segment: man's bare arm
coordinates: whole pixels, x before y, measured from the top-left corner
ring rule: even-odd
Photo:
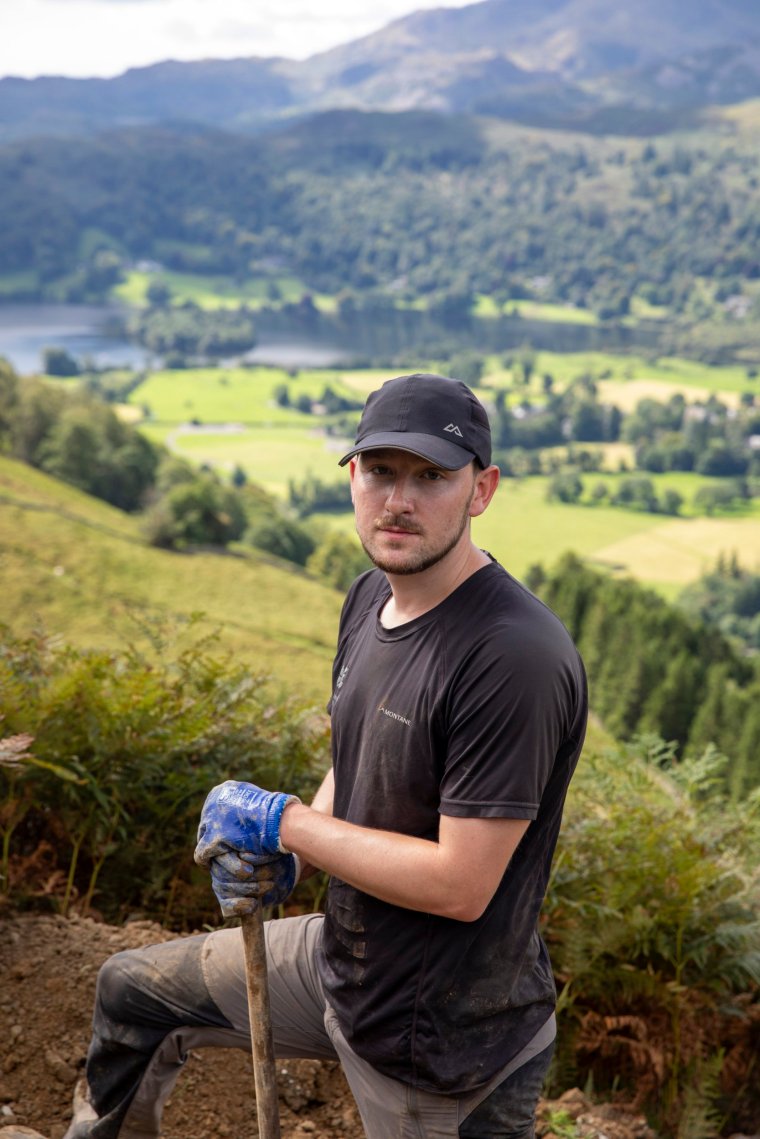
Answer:
[[[481,915],[492,898],[514,852],[529,824],[529,820],[441,817],[438,842],[396,833],[361,827],[330,816],[317,807],[321,789],[312,808],[295,802],[288,803],[282,816],[280,833],[283,845],[298,854],[304,862],[320,868],[363,891],[395,905],[471,922]]]
[[[333,809],[334,787],[334,774],[331,767],[324,778],[311,803],[311,810],[331,817]],[[301,856],[301,868],[298,881],[302,881],[318,872],[319,867]]]

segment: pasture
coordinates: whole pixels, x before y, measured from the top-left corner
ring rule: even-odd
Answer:
[[[156,282],[168,287],[174,305],[189,301],[205,309],[236,308],[242,304],[254,309],[264,305],[297,302],[307,290],[300,280],[289,276],[262,277],[236,282],[227,277],[175,271],[164,269],[153,271],[133,269],[126,273],[125,279],[112,289],[114,299],[135,307],[147,304],[149,286]],[[334,298],[311,294],[315,304],[330,312],[334,307]]]
[[[591,376],[597,383],[605,401],[618,403],[624,410],[635,405],[636,399],[650,397],[663,400],[681,390],[693,400],[706,399],[712,394],[722,398],[733,393],[738,396],[745,392],[760,395],[760,377],[751,378],[746,367],[740,365],[712,366],[698,361],[675,357],[664,357],[651,360],[637,354],[615,355],[603,352],[558,353],[547,351],[532,352],[534,376],[538,379],[546,374],[551,375],[560,391],[579,376]],[[483,382],[488,386],[498,386],[509,380],[509,370],[498,357],[490,357]]]
[[[197,464],[205,463],[226,474],[239,465],[251,479],[285,500],[289,481],[310,474],[331,482],[347,476],[336,466],[346,439],[329,433],[330,417],[307,414],[275,403],[275,388],[287,383],[292,402],[302,393],[318,401],[327,383],[337,394],[361,401],[393,373],[389,368],[364,371],[304,370],[294,376],[281,369],[260,367],[156,372],[131,394],[131,404],[150,407],[151,419],[142,425],[147,435]],[[548,478],[505,479],[489,512],[474,524],[475,538],[520,578],[536,561],[549,566],[568,548],[616,573],[626,573],[670,596],[713,564],[720,554],[735,552],[746,568],[755,569],[760,562],[760,505],[714,518],[696,517],[693,501],[696,490],[708,480],[695,474],[675,473],[649,476],[659,496],[669,487],[683,497],[682,517],[673,518],[603,505],[569,505],[546,501]],[[710,369],[693,361],[671,360],[651,364],[637,358],[587,354],[568,357],[538,352],[535,372],[551,371],[560,385],[585,371],[595,375],[606,374],[602,390],[615,395],[615,402],[629,392],[634,400],[656,391],[661,399],[679,389],[705,399],[711,389],[735,399],[740,388],[749,383],[742,368]],[[615,470],[621,459],[630,459],[630,450],[624,443],[604,447],[606,471],[583,475],[586,501],[595,482],[604,481],[612,494],[623,475]],[[506,372],[492,359],[479,392],[487,400],[493,384],[504,380]],[[330,526],[352,530],[350,516],[330,515],[323,519]],[[646,370],[654,372],[648,380],[641,375]]]

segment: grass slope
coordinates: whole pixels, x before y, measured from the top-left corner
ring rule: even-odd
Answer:
[[[0,568],[5,618],[19,633],[39,627],[80,645],[122,648],[128,642],[147,644],[146,631],[165,628],[186,631],[200,613],[192,637],[219,631],[220,647],[248,660],[253,672],[270,674],[275,682],[311,701],[323,702],[328,695],[330,667],[342,598],[339,594],[282,563],[252,553],[242,556],[205,553],[181,555],[153,549],[142,542],[137,520],[13,460],[0,458]]]

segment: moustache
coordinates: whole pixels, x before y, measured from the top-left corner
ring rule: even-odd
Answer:
[[[387,515],[375,520],[375,528],[379,530],[391,529],[395,529],[410,533],[419,533],[420,531],[418,527],[401,517]]]

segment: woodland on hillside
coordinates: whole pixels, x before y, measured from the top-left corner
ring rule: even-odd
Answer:
[[[331,113],[279,134],[248,140],[218,133],[139,129],[93,139],[31,140],[0,149],[0,269],[12,297],[17,273],[19,296],[82,300],[106,297],[126,267],[143,257],[177,270],[223,274],[236,279],[273,275],[288,273],[302,280],[304,289],[340,295],[345,318],[351,296],[384,295],[391,306],[423,300],[444,307],[446,325],[468,324],[475,295],[487,295],[499,304],[525,297],[588,308],[606,322],[624,319],[636,303],[662,310],[692,327],[708,320],[727,330],[702,346],[717,353],[751,341],[758,301],[760,217],[757,204],[758,158],[752,142],[708,132],[640,143],[513,131],[500,135],[481,120],[436,121],[432,129],[417,116],[362,116],[346,112],[338,131]]]

